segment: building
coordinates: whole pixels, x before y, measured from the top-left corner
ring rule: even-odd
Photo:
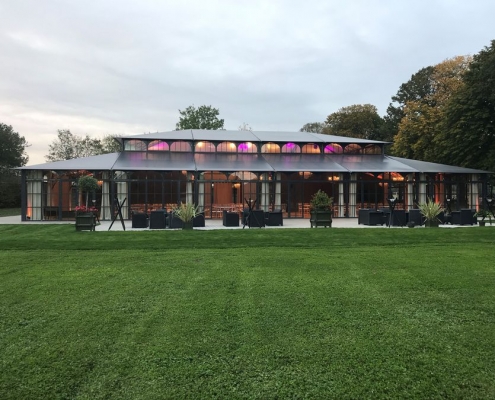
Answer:
[[[101,189],[92,195],[92,202],[100,211],[100,219],[110,220],[116,211],[116,200],[124,201],[123,216],[129,219],[132,212],[149,212],[155,209],[170,209],[180,202],[195,202],[205,213],[206,218],[220,218],[224,209],[241,210],[248,200],[256,201],[256,207],[265,210],[282,209],[286,218],[309,218],[309,202],[315,192],[320,188],[334,198],[334,217],[356,217],[359,208],[376,208],[387,205],[387,199],[391,196],[398,198],[397,208],[410,209],[429,198],[453,209],[469,208],[478,209],[488,194],[487,171],[471,169],[394,157],[385,154],[386,142],[302,132],[261,132],[218,130],[189,130],[145,134],[117,138],[122,147],[122,152],[22,167],[22,220],[65,220],[74,218],[74,210],[83,198],[77,187],[78,176],[91,173],[98,181]]]

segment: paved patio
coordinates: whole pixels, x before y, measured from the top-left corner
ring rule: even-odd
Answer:
[[[332,228],[352,228],[375,229],[389,229],[387,226],[374,226],[358,225],[357,218],[334,218],[332,224]],[[20,216],[13,216],[9,217],[0,217],[0,224],[20,224],[24,225],[37,224],[74,224],[74,221],[21,221]],[[279,229],[302,228],[310,228],[309,219],[284,219],[284,226],[268,226],[262,229]],[[199,230],[232,229],[243,229],[242,224],[238,227],[224,227],[221,220],[215,220],[207,219],[205,228],[193,228]],[[97,231],[108,231],[112,221],[103,221],[96,228]],[[148,230],[148,228],[132,228],[131,220],[125,220],[126,231],[137,231]],[[122,231],[123,228],[120,220],[116,220],[111,229],[113,231]],[[477,225],[454,226],[450,225],[440,225],[441,228],[456,228],[477,227]],[[391,227],[390,229],[407,229],[406,227]],[[417,227],[415,229],[422,229],[425,227]],[[316,229],[327,229],[325,228],[313,228]],[[250,228],[253,229],[259,229],[261,228]],[[247,226],[245,229],[249,229]]]

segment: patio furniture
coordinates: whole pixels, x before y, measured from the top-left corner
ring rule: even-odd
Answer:
[[[165,210],[155,210],[150,212],[150,214],[149,225],[150,229],[165,229],[166,227],[167,215],[167,211]]]
[[[419,209],[410,209],[408,213],[407,214],[408,218],[407,219],[408,222],[414,222],[415,227],[416,226],[420,226],[423,225],[423,218]]]
[[[168,214],[167,220],[168,224],[168,228],[173,229],[182,229],[183,227],[183,221],[178,218],[172,211],[170,214]]]
[[[406,215],[405,210],[394,210],[393,213],[389,213],[387,224],[389,226],[405,226],[406,224]]]
[[[468,209],[462,209],[458,211],[453,211],[451,215],[452,215],[451,221],[452,225],[472,225],[477,223],[475,215],[474,217],[475,212],[474,210]]]
[[[369,225],[367,226],[378,225],[382,225],[387,222],[387,220],[384,211],[379,211],[372,209],[360,209],[358,215],[358,224]]]
[[[270,212],[266,212],[265,215],[265,224],[268,226],[283,226],[283,217],[282,210],[278,209],[280,210],[274,210]]]
[[[246,217],[245,223],[246,223],[249,228],[254,227],[265,227],[265,222],[264,211],[262,210],[252,210]]]
[[[239,225],[239,214],[235,212],[230,212],[226,210],[223,210],[223,226],[230,227],[240,226]]]
[[[198,214],[193,218],[193,227],[205,227],[205,219],[204,212],[202,212]]]
[[[147,214],[145,213],[133,213],[132,216],[132,228],[148,228],[149,223],[149,219]]]

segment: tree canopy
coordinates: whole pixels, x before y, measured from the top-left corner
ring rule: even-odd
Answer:
[[[484,169],[495,171],[495,39],[490,45],[474,56],[470,67],[463,76],[463,85],[453,95],[446,108],[445,117],[445,135],[448,139],[442,153],[443,159],[448,159],[453,163],[461,166]]]
[[[322,133],[327,134],[374,140],[381,140],[381,128],[383,123],[383,119],[379,115],[375,106],[370,104],[354,105],[341,108],[336,112],[329,115],[326,120]]]
[[[28,156],[25,150],[28,144],[24,137],[15,132],[12,126],[0,122],[0,208],[9,207],[18,207],[20,204],[20,194],[21,190],[20,177],[18,171],[11,169],[23,166],[28,162]]]
[[[301,127],[300,132],[320,133],[323,133],[323,129],[325,128],[325,124],[320,122],[313,122],[311,123],[307,123]]]
[[[120,147],[119,143],[115,141],[113,136],[109,135],[106,136],[101,140],[97,138],[92,138],[88,135],[82,137],[71,133],[70,130],[58,130],[57,138],[49,146],[49,153],[45,157],[47,161],[57,161],[90,156],[120,151]]]
[[[387,112],[384,118],[383,132],[382,136],[384,141],[393,141],[394,136],[398,133],[399,125],[405,114],[404,109],[407,103],[412,101],[421,103],[424,102],[429,102],[428,97],[433,91],[431,76],[434,70],[434,67],[431,66],[423,68],[411,76],[409,81],[401,85],[397,93],[392,97],[392,101],[387,108]]]
[[[24,137],[19,135],[19,133],[15,132],[12,126],[0,123],[0,169],[6,169],[20,167],[25,165],[28,161],[28,156],[25,150],[28,144]]]
[[[209,106],[203,105],[197,108],[190,106],[183,110],[178,110],[181,116],[176,125],[176,130],[195,129],[203,129],[216,130],[224,128],[224,119],[218,119],[219,110]]]
[[[442,156],[446,142],[450,140],[445,130],[445,112],[450,100],[463,86],[463,75],[468,69],[471,57],[457,56],[436,65],[429,71],[429,78],[428,90],[423,90],[424,97],[419,97],[415,100],[407,100],[402,110],[403,116],[398,125],[398,131],[394,138],[393,153],[398,156],[433,162],[450,162]]]

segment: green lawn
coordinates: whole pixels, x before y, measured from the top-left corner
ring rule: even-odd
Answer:
[[[495,398],[495,228],[428,229],[269,229],[202,231],[74,232],[74,225],[0,225],[0,399],[20,399],[293,398]]]
[[[0,217],[15,216],[20,216],[21,214],[21,209],[19,208],[0,208]]]

